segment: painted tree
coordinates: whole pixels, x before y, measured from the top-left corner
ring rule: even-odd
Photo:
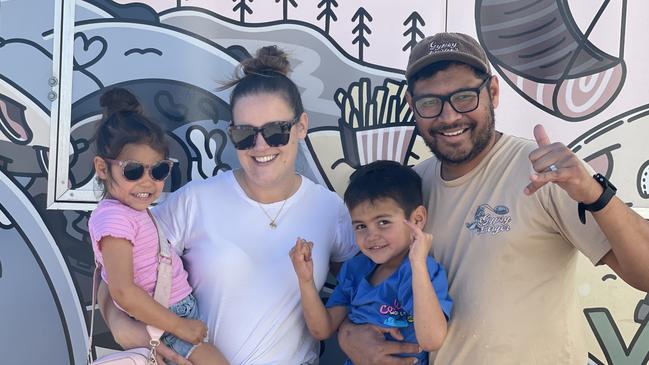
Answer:
[[[248,6],[247,1],[251,2],[254,0],[233,0],[233,2],[238,3],[231,9],[235,12],[239,12],[240,14],[240,21],[241,23],[245,23],[245,13],[252,14],[252,9]]]
[[[352,29],[352,34],[357,34],[357,36],[353,39],[352,44],[358,43],[359,51],[359,60],[363,61],[363,51],[364,47],[369,47],[370,45],[369,41],[366,39],[365,34],[371,34],[371,29],[367,26],[366,21],[370,23],[373,19],[369,13],[361,6],[355,13],[352,18],[352,22],[356,22],[358,19],[358,24]]]
[[[402,49],[404,52],[408,49],[412,49],[419,41],[425,37],[424,33],[419,29],[418,24],[424,27],[425,23],[421,16],[415,11],[413,11],[404,22],[403,25],[407,26],[407,28],[403,35],[410,38],[409,40]]]
[[[317,6],[319,8],[324,7],[324,8],[317,17],[317,20],[321,20],[324,16],[325,20],[325,33],[329,35],[330,24],[332,20],[337,22],[337,17],[334,12],[332,7],[337,8],[338,4],[336,0],[321,0]]]
[[[297,8],[298,6],[296,0],[275,0],[276,3],[279,3],[281,1],[283,4],[283,19],[286,20],[288,19],[288,4],[290,3],[292,7]]]

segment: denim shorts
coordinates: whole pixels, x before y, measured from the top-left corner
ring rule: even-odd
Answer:
[[[170,307],[169,310],[173,312],[180,317],[188,319],[197,319],[199,318],[196,298],[191,294],[190,294]],[[185,358],[189,358],[193,350],[198,346],[183,340],[170,333],[166,332],[161,338],[161,341],[177,353]]]

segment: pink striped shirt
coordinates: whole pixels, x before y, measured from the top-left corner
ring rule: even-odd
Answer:
[[[99,242],[103,237],[108,236],[126,239],[132,243],[133,265],[133,279],[135,284],[145,290],[149,295],[153,296],[157,275],[157,256],[159,248],[157,231],[154,223],[146,211],[139,211],[131,208],[114,199],[103,199],[91,215],[88,223],[93,249],[97,262],[102,265],[101,273],[102,279],[108,283],[110,279],[103,266],[103,259]],[[176,303],[191,293],[192,289],[187,281],[187,272],[183,269],[182,262],[175,251],[171,248],[172,262],[172,285],[169,305]]]

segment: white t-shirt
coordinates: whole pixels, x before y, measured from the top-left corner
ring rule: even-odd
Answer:
[[[236,180],[233,173],[229,171],[205,180],[193,181],[169,196],[165,201],[153,209],[156,218],[178,252],[182,255],[191,285],[198,300],[200,316],[209,328],[209,340],[218,347],[232,364],[291,364],[318,363],[318,343],[309,333],[303,318],[297,279],[288,254],[298,237],[313,241],[314,282],[319,290],[326,280],[330,261],[341,262],[353,257],[359,249],[355,244],[349,213],[339,196],[304,177],[298,191],[289,198],[282,209],[282,201],[270,204],[259,204],[247,196]],[[276,228],[270,228],[268,215],[274,217],[281,208]]]

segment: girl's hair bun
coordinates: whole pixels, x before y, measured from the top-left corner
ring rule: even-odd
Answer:
[[[117,87],[119,88],[114,88],[102,94],[100,101],[100,105],[103,109],[104,118],[106,118],[116,113],[125,112],[135,112],[142,115],[142,106],[134,95],[126,89]]]

